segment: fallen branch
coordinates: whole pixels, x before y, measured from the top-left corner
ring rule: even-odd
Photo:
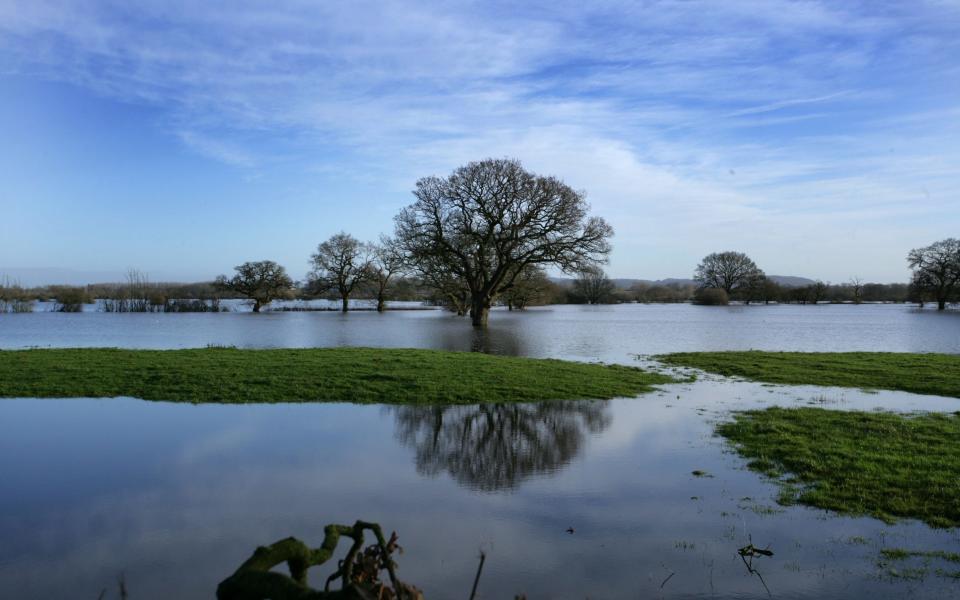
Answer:
[[[386,542],[379,524],[357,521],[353,526],[333,524],[324,527],[325,537],[320,547],[312,549],[299,539],[291,537],[258,548],[232,575],[221,582],[217,589],[217,600],[330,600],[335,599],[422,600],[422,593],[416,588],[397,579],[391,554],[398,549],[396,533]],[[344,560],[340,561],[336,572],[328,578],[324,591],[314,590],[307,585],[308,568],[324,564],[332,558],[341,537],[350,538],[353,542]],[[365,530],[373,531],[377,542],[362,552]],[[290,572],[290,576],[270,570],[285,562]],[[387,570],[390,581],[390,587],[379,581],[380,570]],[[340,590],[329,590],[330,584],[339,577],[341,581]]]

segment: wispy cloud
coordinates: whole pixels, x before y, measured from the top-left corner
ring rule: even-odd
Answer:
[[[596,208],[612,219],[622,233],[613,265],[625,276],[651,267],[630,256],[642,235],[669,244],[667,231],[675,231],[676,259],[648,275],[674,275],[712,245],[731,246],[763,227],[770,232],[753,236],[757,250],[775,258],[787,256],[775,240],[808,225],[794,215],[818,210],[823,219],[804,232],[812,242],[841,250],[840,236],[871,207],[918,201],[917,212],[934,212],[960,180],[949,163],[960,154],[955,116],[959,101],[954,78],[960,61],[960,10],[955,3],[929,0],[902,5],[775,0],[660,2],[439,3],[375,2],[325,3],[295,1],[275,3],[105,2],[0,2],[0,68],[26,76],[71,82],[103,97],[160,108],[170,133],[197,153],[247,171],[279,162],[302,163],[304,173],[333,172],[360,177],[374,173],[398,199],[420,175],[446,171],[462,161],[488,156],[517,155],[538,170],[555,173],[588,190]],[[896,233],[895,215],[871,226],[877,238]],[[921,235],[933,238],[957,220],[928,225]],[[875,265],[876,277],[894,277],[894,271]],[[874,263],[866,251],[854,259]],[[926,241],[903,239],[899,247]]]
[[[842,91],[826,95],[810,98],[801,98],[785,100],[764,105],[751,107],[742,109],[728,113],[724,116],[730,117],[734,117],[764,113],[780,110],[786,108],[823,102],[849,95],[848,91]]]

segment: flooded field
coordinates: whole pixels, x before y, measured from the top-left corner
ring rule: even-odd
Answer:
[[[595,361],[632,363],[636,354],[708,350],[883,351],[960,353],[960,311],[919,310],[913,305],[778,305],[706,307],[683,304],[623,304],[594,306],[556,305],[519,311],[493,310],[487,330],[472,330],[468,320],[441,310],[410,310],[340,314],[335,312],[209,313],[37,313],[0,315],[0,348],[67,347],[179,348],[224,345],[243,347],[293,347],[346,346],[409,347],[483,351],[499,354]]]
[[[645,396],[607,401],[449,407],[318,405],[185,405],[125,399],[3,400],[0,404],[0,470],[4,476],[0,507],[0,585],[24,598],[95,597],[123,574],[133,598],[210,598],[217,584],[258,546],[292,534],[318,545],[324,524],[369,519],[398,532],[406,552],[400,559],[401,577],[422,587],[429,598],[467,597],[480,550],[487,554],[479,597],[584,598],[766,598],[808,598],[948,598],[957,594],[957,580],[930,572],[921,579],[905,577],[881,559],[881,549],[958,550],[960,534],[909,521],[891,525],[869,518],[838,517],[822,510],[776,505],[776,487],[751,471],[712,431],[733,410],[774,405],[836,408],[960,411],[960,400],[888,392],[874,393],[832,388],[769,386],[712,379],[691,384],[674,384]],[[751,542],[774,553],[754,560],[751,575],[736,551]],[[320,585],[326,573],[316,568],[311,583]]]
[[[885,561],[882,549],[958,551],[960,533],[908,521],[890,525],[871,518],[849,518],[810,508],[778,506],[776,486],[752,471],[713,430],[735,410],[773,405],[857,409],[958,411],[960,400],[889,392],[869,393],[850,389],[773,386],[708,377],[689,384],[670,384],[644,396],[606,401],[442,407],[333,404],[189,405],[130,399],[0,399],[0,589],[18,591],[18,598],[95,597],[106,588],[112,595],[122,574],[132,598],[210,598],[217,584],[258,546],[291,535],[319,545],[326,523],[371,520],[398,532],[406,552],[400,559],[400,577],[421,587],[429,598],[467,598],[481,551],[487,556],[479,591],[480,598],[509,598],[524,592],[531,598],[947,598],[959,594],[955,565],[932,562],[919,574],[915,564]],[[732,349],[933,351],[960,352],[960,315],[900,306],[775,306],[707,308],[684,305],[623,305],[606,307],[554,306],[520,312],[494,311],[488,331],[475,332],[466,321],[438,310],[377,313],[67,314],[0,315],[0,348],[114,346],[137,348],[358,346],[423,347],[646,365],[638,356],[670,351]],[[755,558],[750,572],[737,550],[751,543],[774,554]],[[325,571],[315,569],[312,584],[321,586]]]

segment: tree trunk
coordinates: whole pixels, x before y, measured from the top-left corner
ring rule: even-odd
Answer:
[[[482,296],[473,296],[471,304],[471,319],[473,327],[486,327],[488,323],[488,317],[491,303],[490,300]]]
[[[385,299],[383,295],[384,294],[379,294],[377,298],[377,304],[376,308],[377,312],[384,312],[385,308]]]
[[[252,311],[255,313],[260,313],[261,303],[259,300],[255,300]]]
[[[457,316],[461,317],[466,315],[467,309],[467,299],[463,296],[456,294],[446,294],[451,303],[451,310],[454,310]]]
[[[346,313],[348,312],[349,308],[348,304],[349,296],[347,295],[342,295],[342,303],[341,312]]]
[[[945,310],[946,304],[946,300],[944,299],[939,299],[938,302],[938,311],[942,311]]]

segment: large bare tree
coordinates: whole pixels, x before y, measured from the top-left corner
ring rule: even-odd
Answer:
[[[341,297],[341,309],[345,314],[349,309],[349,297],[359,285],[371,278],[372,249],[369,244],[362,242],[345,232],[339,232],[317,246],[317,252],[311,256],[312,270],[308,276],[310,287],[317,293],[335,289]]]
[[[294,284],[283,267],[272,261],[247,262],[235,267],[236,274],[229,279],[224,275],[219,276],[214,283],[217,288],[237,292],[253,300],[253,312],[260,312],[261,307],[276,299],[287,297],[290,293]]]
[[[949,238],[934,243],[926,247],[914,249],[909,252],[907,259],[909,265],[913,272],[913,283],[920,293],[930,294],[937,302],[939,310],[944,310],[947,302],[951,299],[954,291],[960,282],[960,240],[953,238]]]
[[[566,272],[578,271],[604,261],[610,250],[611,227],[601,218],[587,216],[589,207],[582,193],[574,190],[555,177],[538,176],[525,170],[517,160],[489,159],[459,167],[447,178],[429,177],[418,180],[414,194],[417,200],[396,216],[396,237],[413,263],[434,261],[470,291],[470,309],[473,326],[487,325],[490,308],[499,295],[511,286],[524,269],[531,265],[554,265]]]
[[[723,289],[729,297],[735,289],[749,289],[754,287],[765,277],[763,272],[745,253],[730,251],[712,253],[705,257],[697,267],[693,278],[701,288],[712,288]]]

